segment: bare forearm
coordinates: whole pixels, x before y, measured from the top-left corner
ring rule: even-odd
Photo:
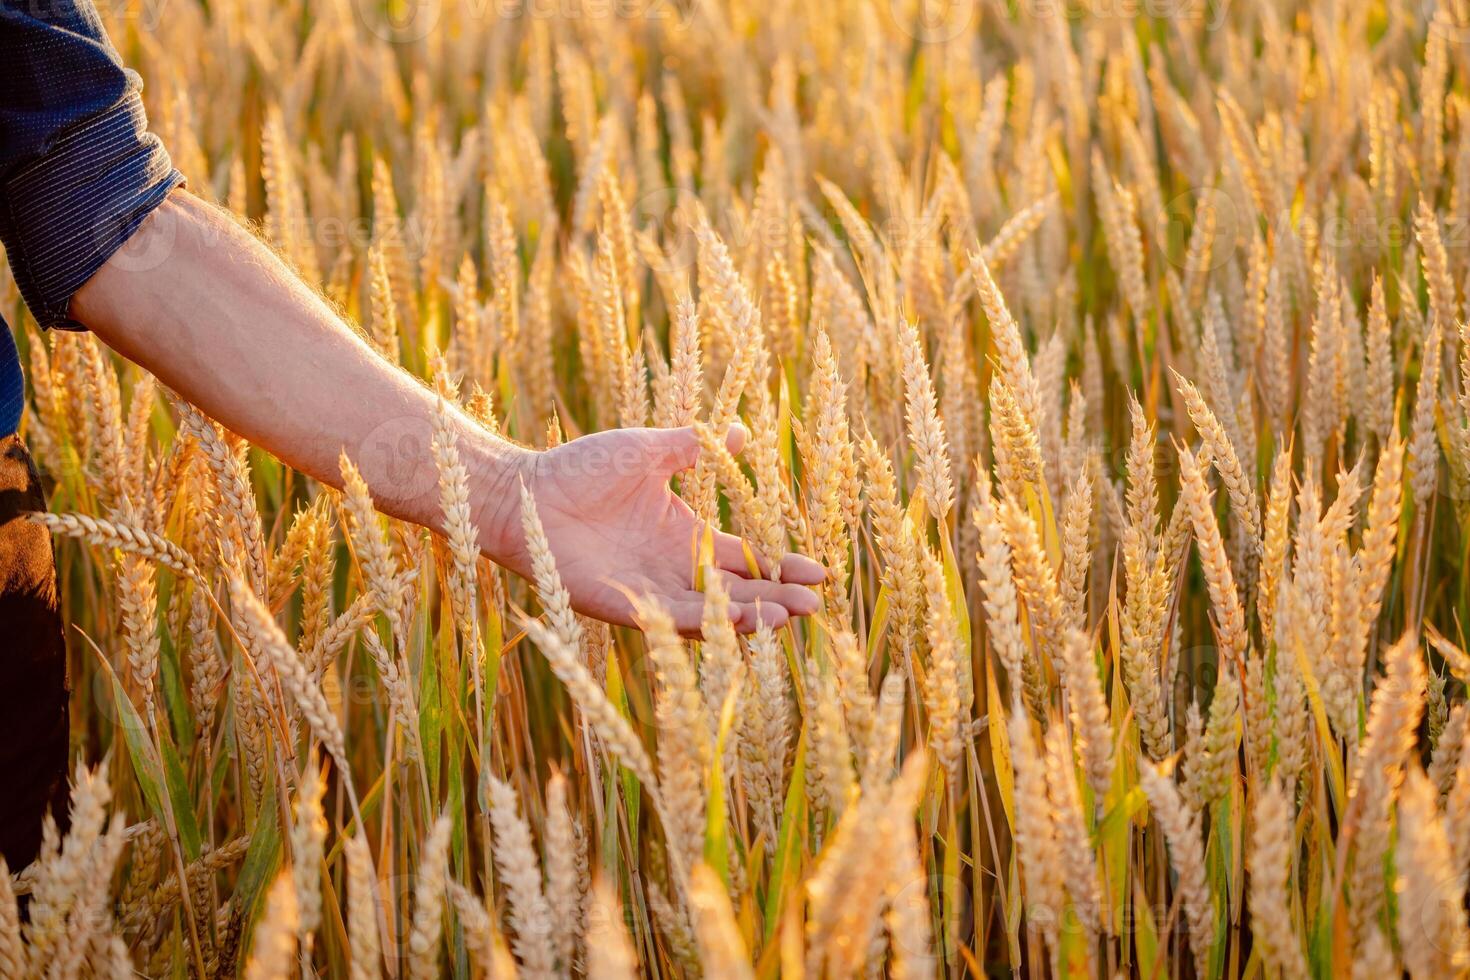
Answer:
[[[114,256],[73,298],[71,314],[121,354],[139,364],[223,424],[298,469],[329,485],[340,486],[338,455],[344,449],[361,470],[381,509],[398,518],[435,527],[441,521],[429,442],[436,397],[420,383],[379,356],[272,253],[226,215],[188,195],[177,192],[148,219],[125,250]],[[517,476],[528,455],[457,413],[460,452],[469,470],[483,546],[495,558],[511,551],[510,528]]]

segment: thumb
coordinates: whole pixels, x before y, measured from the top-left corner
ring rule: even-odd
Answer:
[[[750,435],[743,423],[736,421],[729,426],[726,435],[726,448],[733,455],[739,455],[743,449]]]
[[[694,425],[659,431],[656,445],[664,468],[672,474],[694,467],[701,453],[700,441]],[[748,439],[748,431],[743,424],[737,421],[730,424],[725,435],[725,447],[733,456],[740,453]]]

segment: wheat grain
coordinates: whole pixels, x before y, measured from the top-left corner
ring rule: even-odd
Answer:
[[[1261,938],[1265,961],[1285,978],[1304,978],[1309,975],[1306,961],[1297,943],[1291,912],[1291,860],[1295,839],[1293,806],[1281,783],[1273,782],[1264,788],[1254,804],[1254,821],[1249,848],[1251,873],[1250,900],[1252,928],[1255,935]]]
[[[658,696],[655,707],[660,736],[658,746],[659,792],[666,808],[667,834],[681,863],[680,876],[686,876],[699,861],[702,850],[705,816],[703,784],[710,753],[709,734],[711,730],[706,704],[701,697],[695,673],[667,611],[653,601],[639,600],[635,605],[640,628],[644,629],[657,681]]]
[[[1460,896],[1458,870],[1453,867],[1449,842],[1435,802],[1435,790],[1421,769],[1412,764],[1399,794],[1398,811],[1402,845],[1397,851],[1398,879],[1396,884],[1403,906],[1397,920],[1400,944],[1408,972],[1414,976],[1460,976],[1470,969],[1470,930],[1458,910],[1440,899],[1449,887],[1451,895]]]
[[[353,980],[363,980],[380,972],[380,941],[377,916],[378,905],[376,877],[367,843],[359,834],[344,840],[348,878],[348,907],[347,924],[351,943],[350,972]]]
[[[750,965],[750,957],[745,948],[723,883],[717,874],[706,864],[701,863],[694,868],[690,887],[696,935],[703,964],[716,975],[734,980],[751,980],[755,975]]]
[[[1071,746],[1063,726],[1053,724],[1045,735],[1046,780],[1053,809],[1057,848],[1060,854],[1064,883],[1069,899],[1069,909],[1083,927],[1085,939],[1096,939],[1102,902],[1097,869],[1084,817],[1084,812],[1077,781]]]
[[[605,877],[599,875],[594,881],[592,891],[595,912],[589,924],[588,944],[589,952],[587,977],[591,980],[632,980],[637,974],[637,955],[629,939],[624,923],[624,914],[615,891]]]
[[[282,872],[268,891],[266,902],[266,915],[256,931],[245,975],[250,980],[270,980],[288,975],[295,957],[298,922],[295,895],[290,874]]]
[[[325,787],[314,753],[309,755],[298,793],[295,817],[291,832],[292,871],[298,914],[298,940],[305,951],[311,948],[311,935],[320,923],[322,912],[321,881],[320,872],[327,829],[322,803]]]
[[[138,526],[128,523],[103,519],[80,513],[63,513],[33,512],[27,515],[28,520],[45,526],[54,533],[85,540],[103,548],[115,548],[163,566],[180,575],[192,578],[201,578],[198,566],[192,556],[178,545]]]
[[[1249,640],[1245,626],[1245,618],[1235,580],[1210,503],[1211,494],[1205,483],[1199,462],[1193,454],[1182,448],[1179,453],[1182,494],[1180,505],[1185,508],[1195,535],[1215,616],[1215,627],[1223,650],[1238,663],[1243,662]]]
[[[560,638],[539,623],[527,622],[526,627],[528,634],[546,658],[554,673],[560,679],[598,737],[650,791],[654,791],[658,785],[653,773],[653,765],[639,737],[613,704],[579,658],[579,650],[566,645]]]
[[[1205,863],[1199,835],[1200,815],[1185,804],[1172,780],[1148,762],[1141,762],[1139,769],[1140,783],[1148,797],[1151,813],[1158,822],[1168,842],[1171,861],[1179,877],[1178,890],[1182,898],[1196,970],[1203,975],[1215,942],[1215,912],[1210,892],[1205,879]]]
[[[557,772],[548,783],[546,794],[547,813],[544,845],[547,869],[546,902],[558,925],[552,936],[556,957],[563,971],[569,970],[583,933],[582,897],[576,868],[579,856],[573,819],[567,804],[567,780]]]
[[[515,935],[512,946],[524,970],[531,976],[541,978],[554,976],[553,913],[543,893],[540,867],[537,862],[528,825],[517,811],[517,795],[509,785],[489,776],[490,814],[495,831],[495,856],[497,871],[509,897],[511,922]]]
[[[756,816],[756,824],[766,836],[767,848],[776,848],[777,824],[785,778],[787,749],[793,727],[787,667],[778,643],[768,626],[762,625],[750,643],[751,669],[745,676],[750,689],[746,702],[750,708],[744,719],[742,737],[739,742],[742,778]]]
[[[1057,916],[1062,907],[1063,888],[1062,871],[1055,845],[1056,831],[1053,808],[1048,796],[1043,759],[1036,746],[1028,714],[1016,705],[1008,720],[1016,782],[1015,802],[1017,821],[1014,832],[1027,904],[1039,913],[1033,919],[1055,953],[1057,938]]]

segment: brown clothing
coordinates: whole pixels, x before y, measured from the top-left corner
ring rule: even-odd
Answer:
[[[0,851],[13,873],[31,862],[39,850],[43,817],[49,809],[64,826],[67,808],[68,692],[67,665],[50,532],[43,526],[24,520],[23,514],[46,506],[37,472],[18,434],[0,438]]]

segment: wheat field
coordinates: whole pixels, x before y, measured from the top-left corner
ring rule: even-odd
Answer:
[[[704,452],[672,487],[709,524],[742,535],[754,560],[802,551],[829,569],[816,616],[738,636],[702,539],[690,542],[690,570],[705,593],[702,640],[682,639],[657,603],[638,602],[640,630],[608,627],[573,612],[528,493],[520,502],[534,582],[500,571],[477,553],[460,454],[445,425],[404,457],[441,490],[443,535],[380,516],[346,446],[338,492],[253,449],[84,334],[36,331],[4,273],[30,383],[24,434],[45,477],[68,627],[74,768],[69,832],[50,830],[35,864],[0,876],[0,977],[667,977],[1470,977],[1470,652],[1470,330],[1470,5],[1462,0],[1191,0],[1063,5],[1029,0],[558,0],[554,3],[174,0],[104,5],[119,52],[142,75],[151,123],[196,193],[246,220],[389,359],[504,437],[538,449],[611,427],[698,425]],[[751,434],[739,459],[719,438],[737,422]]]

